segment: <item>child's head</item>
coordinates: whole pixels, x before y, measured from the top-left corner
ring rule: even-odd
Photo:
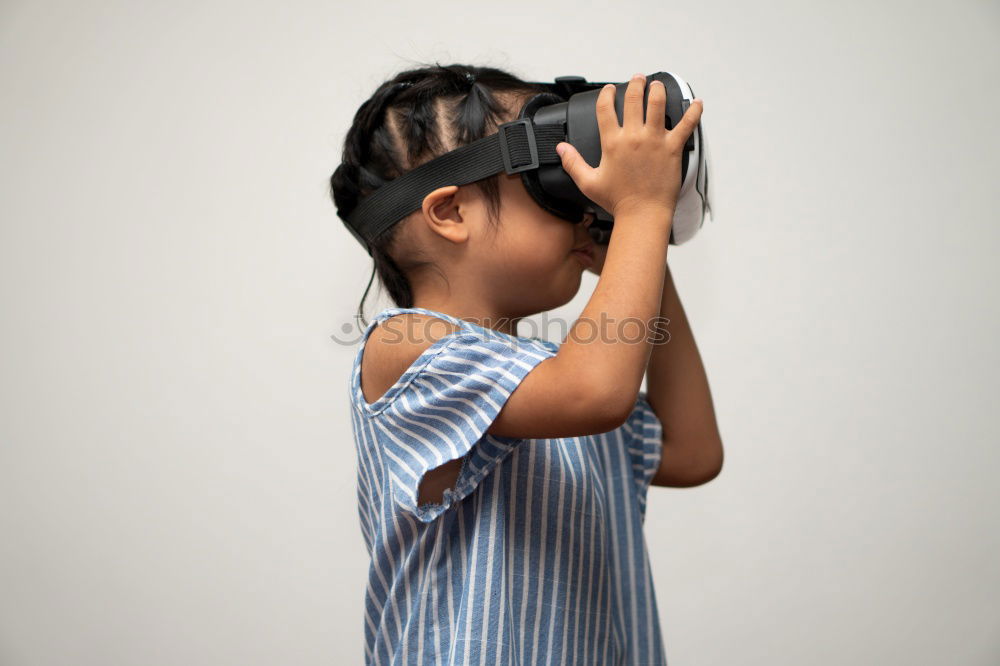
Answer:
[[[556,307],[569,301],[578,292],[583,266],[570,251],[589,240],[585,224],[571,224],[541,208],[524,188],[520,175],[502,173],[467,185],[442,187],[426,195],[422,208],[408,215],[373,241],[371,253],[380,280],[397,307],[412,307],[416,301],[460,307],[468,303],[487,303],[489,311],[510,316],[524,316]],[[341,163],[330,178],[332,195],[339,213],[346,218],[361,199],[385,183],[445,153],[496,132],[499,125],[515,119],[525,100],[546,90],[496,68],[437,64],[402,72],[380,85],[371,98],[361,105],[346,136]]]

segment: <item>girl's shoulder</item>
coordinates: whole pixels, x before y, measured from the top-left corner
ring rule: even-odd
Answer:
[[[361,382],[365,399],[369,404],[382,397],[419,358],[432,346],[438,345],[444,337],[449,339],[465,330],[460,325],[422,312],[404,312],[392,317],[380,317],[370,325],[361,349]]]
[[[354,398],[360,405],[376,411],[389,404],[418,374],[459,370],[471,380],[476,374],[493,369],[502,370],[505,365],[522,365],[526,362],[535,364],[557,353],[559,345],[537,337],[514,336],[442,313],[422,308],[388,308],[378,313],[365,329],[354,363]]]

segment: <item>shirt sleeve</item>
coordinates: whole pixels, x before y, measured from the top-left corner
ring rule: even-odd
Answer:
[[[634,408],[623,427],[627,437],[629,454],[632,464],[633,476],[636,484],[641,516],[645,517],[646,499],[647,491],[652,479],[658,471],[662,453],[662,424],[647,400],[647,393],[639,392]]]
[[[400,508],[425,523],[430,522],[470,494],[483,479],[523,440],[492,435],[486,432],[512,393],[531,370],[548,356],[537,347],[513,340],[473,332],[455,334],[410,375],[410,380],[378,418],[394,500]],[[441,502],[417,505],[419,483],[427,472],[457,458],[464,458],[455,486],[444,491]]]

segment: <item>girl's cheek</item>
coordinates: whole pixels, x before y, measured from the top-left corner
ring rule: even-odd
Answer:
[[[491,260],[505,262],[508,268],[522,275],[530,275],[536,278],[543,278],[550,274],[571,258],[568,254],[573,245],[574,235],[572,227],[560,220],[558,225],[546,220],[517,226],[517,222],[507,227],[504,240],[496,247]]]

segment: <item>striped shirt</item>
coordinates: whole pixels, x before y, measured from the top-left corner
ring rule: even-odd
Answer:
[[[538,363],[555,355],[560,345],[545,340],[508,335],[440,312],[417,307],[384,309],[367,326],[354,360],[350,389],[352,422],[358,458],[357,492],[361,531],[371,559],[366,586],[364,627],[366,664],[666,664],[643,528],[647,489],[660,461],[662,426],[641,391],[626,423],[604,434],[550,439],[517,439],[485,433],[512,392]],[[359,381],[364,345],[377,323],[406,311],[439,317],[461,327],[434,341],[381,397],[368,404]],[[444,491],[441,503],[416,504],[420,479],[428,471],[456,458],[464,458],[455,486]]]

